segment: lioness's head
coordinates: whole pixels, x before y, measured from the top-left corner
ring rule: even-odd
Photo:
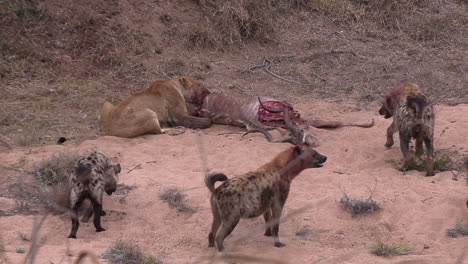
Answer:
[[[183,94],[185,99],[187,103],[193,104],[198,106],[202,106],[203,100],[210,92],[203,83],[199,81],[191,78],[185,77],[180,77],[179,81],[184,89]]]

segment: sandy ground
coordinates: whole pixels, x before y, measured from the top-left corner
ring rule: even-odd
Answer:
[[[322,144],[316,150],[329,157],[324,167],[306,170],[293,182],[280,228],[280,236],[287,246],[283,248],[274,248],[272,239],[263,235],[262,218],[244,219],[225,241],[227,252],[271,258],[291,263],[468,263],[468,237],[451,238],[447,236],[446,229],[454,226],[457,221],[468,224],[468,216],[464,201],[468,198],[468,189],[464,180],[453,181],[451,172],[438,173],[433,177],[424,177],[424,173],[413,171],[403,174],[389,160],[399,160],[402,156],[396,134],[395,145],[387,151],[384,146],[386,129],[390,123],[377,115],[376,110],[361,110],[348,105],[340,105],[341,112],[336,111],[338,105],[329,103],[311,102],[295,106],[305,116],[320,116],[338,119],[351,118],[361,121],[375,119],[375,126],[369,129],[350,127],[333,130],[311,129]],[[118,239],[136,240],[146,252],[159,257],[165,263],[202,263],[216,255],[214,248],[207,248],[207,237],[212,219],[209,202],[209,192],[203,182],[204,170],[202,157],[205,157],[210,172],[223,172],[231,176],[241,174],[259,167],[290,145],[269,143],[260,135],[250,135],[243,139],[238,135],[220,136],[220,132],[237,130],[226,126],[215,126],[203,131],[188,130],[180,136],[148,135],[132,139],[104,137],[86,141],[77,146],[70,143],[64,146],[47,146],[31,149],[17,149],[0,154],[3,164],[16,164],[22,156],[27,158],[25,168],[32,168],[37,161],[64,149],[77,149],[81,152],[96,147],[118,158],[123,168],[120,181],[127,185],[137,185],[136,189],[124,194],[104,197],[104,208],[110,213],[102,219],[106,232],[96,233],[92,224],[81,224],[76,240],[66,239],[71,227],[69,215],[48,216],[40,233],[41,246],[36,263],[71,263],[83,249],[100,255]],[[468,147],[468,125],[467,121],[468,105],[436,106],[437,114],[435,144],[436,149],[455,148],[466,154]],[[18,247],[30,248],[30,242],[22,241],[18,233],[30,234],[36,216],[15,215],[0,217],[0,239],[5,251],[0,253],[0,263],[22,263],[26,254],[15,253]],[[354,217],[339,207],[343,187],[352,198],[367,197],[376,182],[374,199],[378,201],[383,209],[370,215]],[[159,194],[170,186],[186,190],[189,204],[197,208],[195,213],[178,212],[159,199]],[[386,243],[400,243],[413,249],[410,255],[390,258],[377,257],[369,253],[369,248],[379,239]],[[5,210],[15,204],[11,199],[0,198],[0,207]],[[3,170],[2,180],[15,181],[11,171]],[[242,261],[217,261],[221,263],[247,263]],[[297,237],[296,232],[307,233]]]

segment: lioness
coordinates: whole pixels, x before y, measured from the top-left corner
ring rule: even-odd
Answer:
[[[181,126],[191,128],[207,128],[211,126],[211,121],[207,118],[202,118],[190,116],[187,110],[186,103],[200,105],[201,101],[209,92],[200,82],[190,78],[182,77],[178,79],[166,80],[157,80],[152,83],[148,91],[142,92],[134,95],[119,104],[115,106],[106,101],[102,107],[100,119],[104,134],[114,136],[129,138],[145,134],[152,133],[157,134],[164,133],[163,127]]]

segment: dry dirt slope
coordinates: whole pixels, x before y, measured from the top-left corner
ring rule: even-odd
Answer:
[[[101,133],[97,118],[100,107],[105,100],[117,103],[130,94],[146,89],[150,80],[186,75],[203,79],[214,90],[240,95],[271,95],[284,98],[294,103],[298,97],[307,96],[330,100],[354,99],[363,104],[374,103],[379,100],[382,93],[403,79],[409,79],[420,84],[435,101],[454,104],[468,102],[468,70],[466,62],[468,55],[468,4],[462,0],[374,1],[354,0],[308,1],[290,0],[209,1],[179,0],[175,1],[123,0],[94,1],[88,0],[7,0],[0,3],[0,134],[7,137],[10,144],[25,146],[54,143],[57,137],[62,135],[74,140],[90,139]]]
[[[336,117],[362,119],[375,118],[377,124],[371,129],[349,128],[334,130],[314,130],[322,145],[316,149],[329,157],[325,167],[306,171],[293,182],[280,233],[287,247],[274,248],[271,239],[262,235],[261,218],[242,221],[225,242],[227,249],[238,254],[261,256],[292,263],[467,263],[468,257],[461,254],[467,251],[468,237],[450,238],[445,229],[454,226],[457,221],[468,224],[467,212],[464,204],[468,197],[465,181],[454,181],[450,172],[439,173],[433,177],[424,177],[423,173],[414,171],[403,174],[388,160],[401,158],[401,153],[398,147],[387,150],[383,147],[385,130],[389,122],[378,117],[375,110],[356,110],[353,105],[341,104],[347,111],[340,113],[335,111],[337,105],[314,101],[298,104],[299,110],[308,116],[312,110],[329,118]],[[130,192],[105,197],[105,207],[109,214],[102,219],[107,232],[95,233],[92,224],[81,224],[77,240],[66,239],[71,223],[66,215],[48,216],[39,236],[41,243],[37,263],[60,263],[75,259],[80,251],[88,250],[99,256],[118,239],[136,240],[146,252],[157,256],[165,263],[203,263],[203,259],[210,259],[215,250],[207,248],[207,236],[210,226],[209,194],[203,183],[204,170],[200,156],[205,156],[210,171],[221,171],[233,176],[254,169],[266,162],[276,153],[290,145],[284,144],[269,144],[260,135],[252,135],[242,141],[239,135],[219,136],[220,132],[234,129],[224,126],[217,126],[203,131],[188,131],[180,136],[150,135],[132,139],[101,137],[83,142],[79,145],[47,146],[30,149],[17,149],[8,153],[1,153],[0,157],[6,166],[17,165],[24,156],[25,166],[18,169],[29,171],[35,162],[63,149],[76,149],[82,152],[95,146],[119,158],[123,168],[120,182],[138,187]],[[468,105],[437,106],[436,149],[455,148],[466,155],[468,127],[465,118],[468,111]],[[20,238],[19,233],[30,234],[35,216],[17,215],[0,218],[1,242],[4,248],[0,256],[9,263],[20,263],[26,255],[15,252],[18,247],[28,248],[31,244]],[[339,207],[338,201],[342,194],[340,188],[344,188],[351,197],[367,197],[369,192],[366,186],[372,188],[376,182],[374,197],[380,203],[382,210],[370,215],[353,217]],[[185,188],[189,204],[198,210],[194,213],[182,213],[170,208],[159,199],[159,193],[170,187]],[[390,258],[377,257],[369,253],[369,248],[379,239],[387,243],[400,243],[412,249],[410,255]],[[2,175],[13,181],[23,172],[2,169]],[[11,199],[2,198],[0,202],[2,209],[16,205]],[[2,189],[8,183],[2,181]]]

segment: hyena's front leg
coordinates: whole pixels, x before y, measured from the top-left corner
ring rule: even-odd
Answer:
[[[89,205],[85,213],[81,219],[81,222],[86,223],[90,220],[89,219],[92,215],[94,210],[92,205]]]
[[[287,245],[281,242],[280,243],[279,234],[279,227],[283,206],[278,203],[274,203],[271,208],[272,210],[272,218],[270,222],[272,224],[271,228],[272,234],[274,241],[274,246],[277,247],[283,247]]]
[[[387,132],[387,140],[385,144],[385,147],[389,148],[393,146],[394,142],[393,138],[393,134],[397,131],[397,126],[394,120],[391,125],[388,127]]]
[[[434,150],[433,145],[433,138],[431,137],[427,137],[423,139],[426,147],[426,163],[427,169],[426,176],[433,176],[435,175],[434,170],[434,165],[433,154]]]
[[[72,224],[72,228],[68,238],[75,238],[76,240],[76,234],[79,227],[78,214],[78,210],[83,200],[81,197],[80,199],[76,199],[72,200],[70,213],[71,215]]]
[[[265,216],[264,217],[266,228],[264,235],[267,236],[272,236],[272,225],[271,221],[272,215],[271,210],[269,207],[265,212],[263,216]]]
[[[410,153],[409,148],[409,143],[411,139],[411,137],[409,131],[404,130],[400,130],[399,132],[400,140],[400,147],[404,158],[403,169],[408,169],[412,156]]]
[[[87,209],[85,213],[81,219],[81,222],[86,223],[87,223],[92,215],[93,215],[94,209],[92,205],[93,204],[90,204]],[[101,210],[101,216],[105,216],[106,214],[107,213],[103,210]]]
[[[92,205],[94,209],[94,219],[93,223],[96,229],[96,232],[101,232],[106,230],[101,226],[100,216],[101,218],[102,204],[102,197],[99,202],[95,197],[92,197],[91,199]]]

